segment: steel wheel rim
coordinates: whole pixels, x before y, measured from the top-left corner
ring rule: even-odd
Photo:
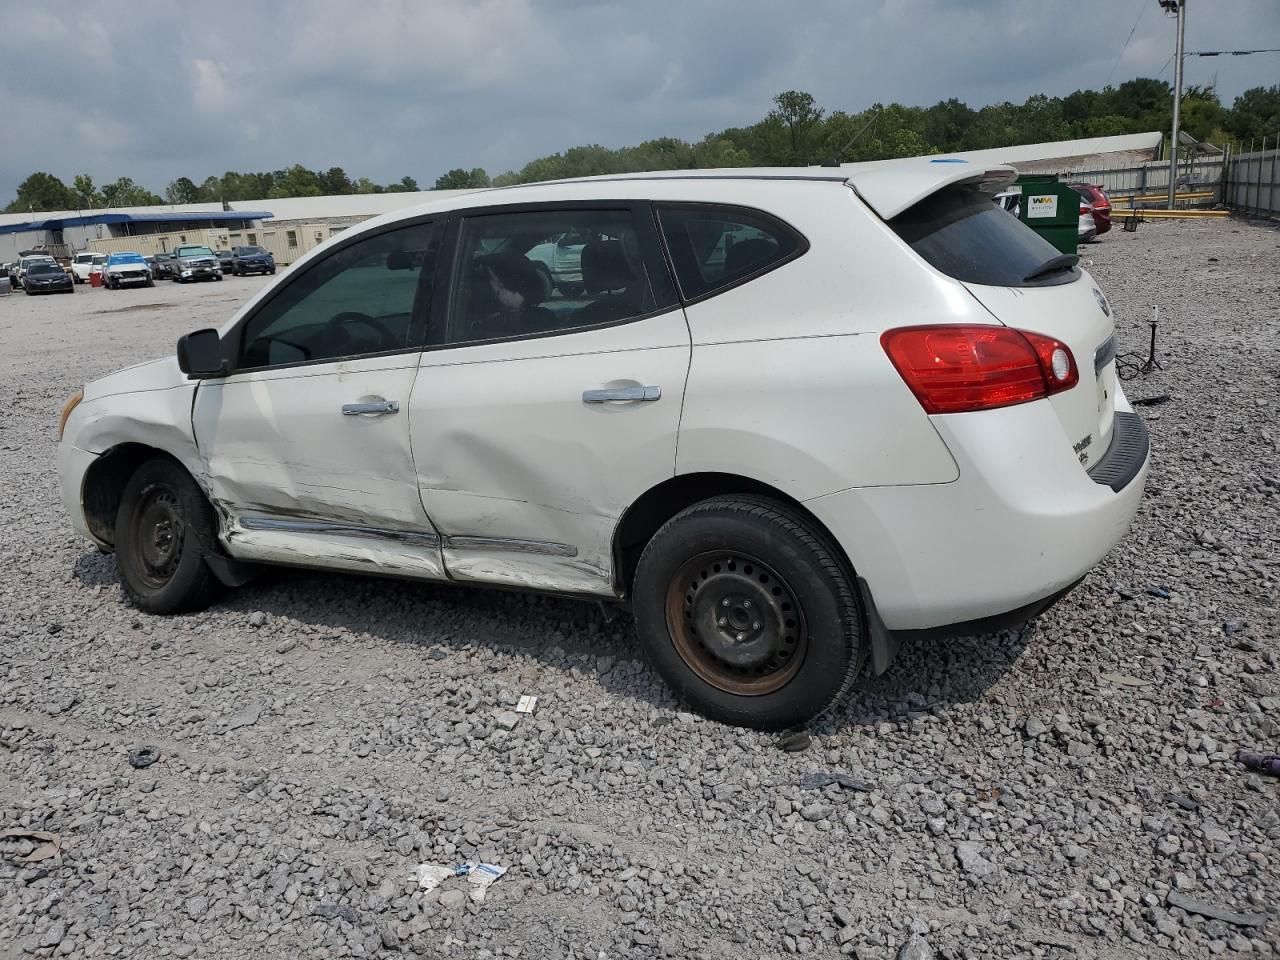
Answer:
[[[181,504],[176,492],[166,485],[156,485],[145,493],[137,511],[135,528],[137,569],[145,581],[152,587],[163,587],[173,576],[181,560],[186,530]]]
[[[704,552],[683,563],[668,585],[666,610],[669,632],[678,655],[697,676],[718,689],[735,695],[758,696],[774,693],[792,680],[806,657],[808,638],[803,610],[789,584],[771,566],[742,550]]]

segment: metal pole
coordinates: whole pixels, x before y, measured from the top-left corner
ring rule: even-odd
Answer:
[[[1266,216],[1270,216],[1275,213],[1274,202],[1275,171],[1277,154],[1280,154],[1280,135],[1278,135],[1276,142],[1272,149],[1273,150],[1271,160],[1269,166],[1269,174],[1267,182],[1268,191],[1267,193],[1268,199],[1265,211]]]
[[[1168,209],[1173,210],[1176,186],[1180,108],[1182,88],[1183,58],[1185,26],[1185,0],[1178,0],[1177,11],[1177,38],[1175,60],[1175,87],[1173,107],[1168,196]]]
[[[1255,215],[1259,214],[1261,210],[1262,160],[1266,152],[1266,135],[1262,139],[1261,149],[1256,158],[1257,170],[1255,189],[1255,196],[1254,211]]]
[[[1247,164],[1243,171],[1243,201],[1241,204],[1242,209],[1247,213],[1248,212],[1249,186],[1249,168]],[[1251,137],[1249,148],[1243,155],[1246,159],[1252,157],[1254,143],[1254,139]]]

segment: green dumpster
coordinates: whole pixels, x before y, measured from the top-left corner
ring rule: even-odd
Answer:
[[[1025,174],[1018,177],[1014,185],[1021,188],[1021,201],[1019,205],[1019,218],[1060,251],[1073,254],[1077,252],[1080,196],[1055,175],[1043,174]]]

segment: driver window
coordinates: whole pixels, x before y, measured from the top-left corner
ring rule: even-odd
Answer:
[[[379,234],[345,247],[306,269],[246,322],[241,342],[240,369],[351,357],[397,350],[410,346],[410,329],[416,301],[423,310],[428,306],[438,244],[434,225],[427,223]]]

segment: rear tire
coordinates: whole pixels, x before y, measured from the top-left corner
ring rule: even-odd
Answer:
[[[716,497],[688,508],[667,522],[650,540],[639,561],[634,584],[634,610],[641,643],[658,672],[681,698],[710,718],[730,724],[772,730],[796,726],[826,711],[850,687],[865,659],[864,616],[852,574],[834,546],[804,518],[778,502],[761,496]]]
[[[166,614],[203,609],[213,600],[221,586],[203,558],[215,549],[216,522],[213,510],[190,475],[175,461],[159,457],[142,463],[125,486],[117,514],[115,532],[115,552],[122,585],[131,604],[149,613]]]

